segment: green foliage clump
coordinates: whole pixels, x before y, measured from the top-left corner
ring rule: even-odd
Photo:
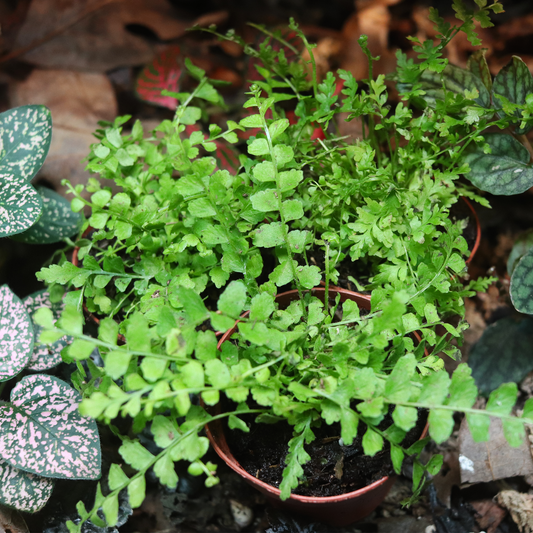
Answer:
[[[82,522],[68,527],[74,533],[88,520],[99,526],[116,524],[119,491],[127,489],[132,508],[143,502],[146,471],[152,467],[162,483],[173,488],[179,482],[172,463],[187,460],[193,475],[205,474],[208,487],[217,482],[215,465],[202,460],[210,444],[200,431],[212,421],[227,417],[229,429],[249,431],[240,415],[257,414],[257,422],[287,421],[293,428],[280,495],[285,500],[302,479],[304,465],[309,458],[303,444],[312,442],[317,425],[340,423],[342,440],[349,445],[361,431],[365,455],[375,455],[388,441],[394,470],[399,473],[404,457],[414,455],[413,491],[418,494],[424,488],[425,472],[436,473],[442,460],[438,455],[425,465],[418,459],[426,439],[406,449],[401,441],[426,409],[431,439],[441,443],[453,432],[453,412],[465,413],[475,440],[487,440],[490,416],[501,417],[508,442],[518,446],[524,434],[523,423],[531,421],[533,404],[527,402],[522,419],[510,415],[517,397],[516,384],[504,384],[491,394],[485,411],[473,408],[478,392],[469,368],[462,363],[450,378],[438,353],[457,358],[464,328],[464,298],[486,288],[492,280],[465,281],[468,246],[462,235],[465,221],[451,219],[450,208],[463,196],[487,203],[459,179],[470,172],[471,152],[484,143],[482,133],[490,127],[517,122],[516,104],[493,109],[482,55],[460,72],[442,57],[444,47],[459,30],[476,43],[473,20],[489,25],[488,13],[502,10],[497,2],[469,13],[459,0],[454,3],[461,25],[452,27],[431,11],[441,35],[437,43],[415,43],[419,63],[399,53],[396,79],[403,101],[391,106],[384,78],[372,79],[373,59],[364,38],[360,43],[369,59],[371,79],[361,82],[344,70],[318,81],[311,46],[295,24],[290,25],[311,57],[311,77],[299,51],[281,33],[269,33],[257,51],[246,45],[245,50],[262,63],[256,68],[262,79],[251,85],[243,105],[245,118],[209,124],[210,108],[223,103],[213,83],[199,67],[186,63],[196,87],[190,92],[163,94],[177,98],[176,116],[146,135],[138,121],[129,134],[122,129],[129,116],[102,124],[88,158],[88,168],[104,179],[89,182],[90,201],[84,199],[82,186],[72,187],[74,212],[89,206],[92,213],[82,228],[91,232],[77,240],[79,264],[64,263],[43,269],[37,276],[58,290],[67,287],[66,308],[59,323],[44,309],[35,318],[52,334],[76,337],[63,358],[79,363],[73,379],[83,397],[81,413],[111,425],[118,415],[132,419],[131,432],[121,435],[120,453],[129,470],[113,465],[106,496],[99,487],[93,509],[78,508]],[[343,266],[365,275],[355,282],[371,291],[370,312],[362,313],[356,301],[341,299],[336,289]],[[354,142],[338,137],[335,125],[341,113],[363,122],[363,137]],[[240,148],[238,172],[230,172],[217,161],[217,146],[227,144]],[[101,317],[97,338],[82,332],[81,306]],[[161,451],[153,455],[133,436],[148,427]],[[294,288],[297,296],[288,306],[280,306],[275,294]],[[209,408],[226,397],[236,407],[214,416]],[[105,366],[81,366],[96,347]],[[217,333],[235,327],[235,335],[217,349]],[[393,423],[383,431],[380,425],[389,413]],[[232,32],[222,37],[245,44]],[[115,194],[105,181],[110,179],[120,190]],[[456,327],[449,323],[450,316],[460,317]],[[287,62],[286,49],[298,58]]]

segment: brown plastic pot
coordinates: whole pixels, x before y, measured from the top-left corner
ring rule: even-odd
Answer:
[[[280,497],[280,490],[256,478],[241,467],[229,448],[224,433],[224,427],[219,419],[206,426],[206,433],[214,450],[225,463],[251,485],[265,495],[273,505],[284,509],[333,526],[344,526],[360,520],[370,514],[385,498],[395,481],[395,476],[386,476],[361,489],[340,495],[327,497],[311,497],[292,494],[289,499],[282,501]],[[356,302],[361,309],[370,311],[370,296],[360,294],[340,288],[330,288],[329,293],[333,296],[340,293],[340,301],[352,300]],[[276,299],[281,308],[287,307],[291,302],[299,299],[298,291],[294,290],[277,295]],[[235,333],[237,326],[237,321],[235,326],[224,334],[218,344],[218,348]],[[318,287],[311,290],[312,294],[323,300],[325,293],[325,287]],[[220,414],[220,403],[213,410],[214,414]],[[427,424],[421,437],[422,439],[427,433]],[[249,314],[245,312],[244,317]]]
[[[475,226],[475,231],[476,235],[473,247],[468,258],[465,261],[467,265],[472,261],[479,247],[481,239],[481,227],[479,219],[474,207],[470,201],[466,197],[461,197],[461,199],[467,207],[469,211],[469,216],[471,221]]]

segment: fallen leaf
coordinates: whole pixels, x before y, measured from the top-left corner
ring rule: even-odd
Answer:
[[[481,312],[477,308],[475,301],[471,299],[465,299],[465,318],[469,325],[469,328],[464,333],[464,342],[461,350],[464,355],[470,352],[471,348],[481,337],[487,326]]]
[[[318,81],[321,82],[326,75],[328,71],[332,70],[332,62],[338,57],[342,50],[343,46],[343,42],[341,38],[326,37],[318,41],[316,48],[313,49],[313,53]],[[312,66],[310,62],[310,56],[308,50],[304,49],[302,53],[302,59],[306,67],[308,73],[308,77],[312,76]]]
[[[19,512],[13,509],[11,509],[5,506],[1,505],[0,508],[0,533],[29,533],[28,528],[24,520]]]
[[[89,154],[89,145],[97,141],[92,134],[95,130],[99,120],[113,120],[117,113],[117,105],[112,85],[104,74],[56,70],[41,70],[35,69],[25,81],[12,83],[9,90],[10,103],[13,107],[35,103],[46,105],[51,110],[53,125],[51,147],[47,158],[38,176],[47,180],[64,197],[66,188],[60,185],[62,179],[68,178],[72,184],[86,183],[89,173],[84,170],[85,165],[81,161]]]
[[[533,13],[525,14],[521,16],[513,17],[507,22],[500,25],[497,30],[499,41],[503,44],[499,46],[503,49],[503,45],[507,40],[533,35]]]
[[[18,32],[25,19],[31,0],[19,0],[16,2],[0,2],[0,19],[2,22],[0,41],[0,50],[4,53],[11,48]]]
[[[443,466],[440,472],[433,478],[432,482],[436,490],[438,500],[442,502],[448,509],[451,505],[451,497],[452,487],[461,485],[461,480],[459,460],[459,455],[457,449],[448,449],[442,454],[444,455]]]
[[[465,419],[462,421],[459,433],[459,461],[461,472],[461,483],[468,483],[485,482],[517,476],[525,476],[533,473],[533,460],[531,455],[529,442],[525,439],[520,447],[512,448],[504,438],[501,420],[492,418],[490,423],[489,434],[489,441],[478,443],[474,442]]]
[[[503,507],[506,508],[522,533],[533,533],[533,495],[525,494],[512,490],[507,490],[505,491],[501,491],[496,497],[497,502]]]
[[[253,520],[253,511],[248,507],[240,502],[233,499],[229,500],[231,512],[235,522],[239,529],[249,526]]]
[[[195,20],[191,26],[198,26],[206,28],[214,24],[214,25],[219,26],[227,22],[229,15],[228,10],[220,10],[217,11],[206,13],[202,15]]]
[[[389,50],[388,40],[391,23],[391,16],[387,6],[397,4],[399,0],[357,0],[357,10],[346,22],[342,31],[344,38],[344,54],[341,64],[342,68],[351,72],[357,80],[368,77],[368,60],[357,41],[361,35],[366,35],[368,39],[367,45],[373,56],[379,56],[381,60],[374,63],[373,75],[390,73],[395,69],[396,65],[395,51]]]
[[[183,35],[192,22],[180,18],[178,10],[165,0],[86,0],[82,2],[74,0],[33,0],[24,23],[17,35],[11,54],[30,49],[21,56],[28,62],[43,67],[81,70],[104,71],[127,65],[137,65],[149,62],[158,48],[156,40],[166,41]],[[155,39],[149,39],[135,34],[131,29],[145,29],[154,35]]]
[[[430,516],[418,517],[408,515],[404,516],[394,516],[376,519],[373,521],[377,526],[379,533],[426,533],[436,531],[433,526],[433,521]]]
[[[482,529],[488,533],[495,533],[499,525],[505,517],[507,513],[506,510],[490,499],[482,500],[469,502],[471,506],[475,509],[477,515],[476,520],[481,529]]]

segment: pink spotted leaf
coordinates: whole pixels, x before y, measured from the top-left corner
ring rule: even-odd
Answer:
[[[101,473],[101,455],[99,438],[96,423],[93,419],[81,416],[78,409],[81,398],[78,392],[57,377],[41,374],[35,374],[23,378],[11,392],[11,404],[0,405],[0,457],[10,465],[23,471],[47,477],[71,479],[98,479]]]
[[[0,460],[0,503],[20,511],[34,513],[40,510],[47,502],[52,493],[55,481],[52,479],[42,477],[19,470]]]
[[[177,100],[170,96],[165,96],[160,93],[164,90],[175,92],[179,92],[180,79],[183,73],[182,60],[182,54],[179,46],[170,46],[154,57],[153,61],[144,67],[137,79],[135,89],[139,98],[150,103],[154,104],[174,110],[177,106]]]
[[[31,319],[24,305],[18,297],[11,291],[6,284],[0,287],[0,382],[6,381],[12,378],[21,372],[28,364],[32,355],[34,346],[34,333]]]
[[[54,343],[49,345],[41,344],[38,339],[44,328],[33,322],[34,338],[34,347],[32,355],[27,368],[36,371],[41,371],[49,369],[57,365],[62,362],[61,354],[61,350],[71,343],[73,339],[69,336],[65,336]],[[41,290],[26,297],[22,300],[31,318],[38,309],[45,307],[51,309],[55,320],[59,319],[62,312],[65,307],[63,301],[52,304],[50,301],[50,296],[48,290]]]

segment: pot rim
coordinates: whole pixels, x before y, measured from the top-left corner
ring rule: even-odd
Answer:
[[[220,420],[210,423],[219,430],[220,439],[226,446],[229,453],[225,452],[219,444],[208,423],[205,427],[206,433],[213,448],[217,454],[229,467],[263,492],[267,492],[280,499],[281,490],[255,477],[244,469],[234,457],[229,448]],[[339,495],[318,497],[297,495],[292,493],[288,499],[310,504],[328,504],[356,498],[374,490],[387,482],[392,476],[385,476],[359,489]],[[329,292],[341,294],[341,302],[347,299],[366,301],[370,311],[370,295],[366,295],[331,285]],[[225,332],[217,344],[217,349],[235,333],[239,320],[235,321],[234,327]],[[298,290],[291,290],[276,295],[276,300],[280,297],[299,298]],[[311,292],[325,295],[325,287],[316,287],[303,292]],[[423,438],[428,434],[429,422],[427,421],[419,440]],[[241,316],[248,316],[249,310]],[[214,407],[220,410],[220,403]]]
[[[280,499],[281,490],[260,480],[244,470],[230,452],[230,455],[224,452],[215,439],[209,425],[206,425],[206,433],[214,450],[224,461],[231,469],[254,485],[260,487],[263,492],[267,492],[272,495]],[[339,495],[318,497],[297,495],[291,492],[289,499],[298,501],[303,503],[322,504],[327,504],[356,498],[363,494],[368,493],[386,483],[391,476],[384,476],[376,481],[359,489]],[[423,438],[427,428],[425,428],[421,438]],[[225,435],[222,434],[225,442]]]
[[[481,239],[481,225],[476,211],[471,201],[464,196],[460,198],[464,201],[471,213],[472,218],[473,217],[476,228],[476,238],[472,249],[469,255],[465,262],[468,266],[473,259],[480,245]]]

